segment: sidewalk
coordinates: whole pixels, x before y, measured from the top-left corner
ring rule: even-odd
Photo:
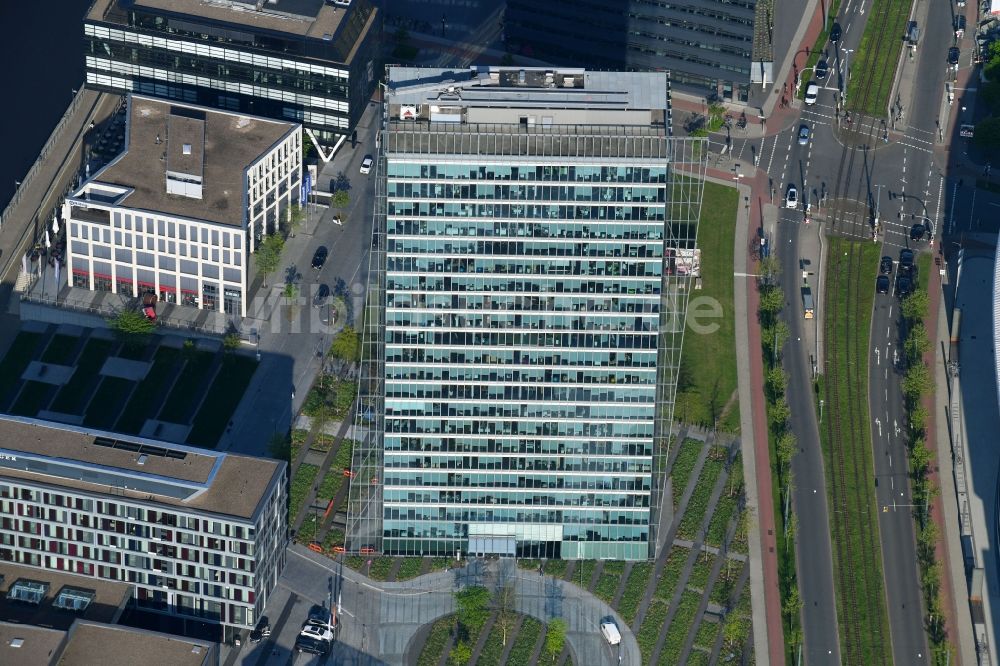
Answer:
[[[749,536],[750,580],[755,653],[757,662],[780,666],[784,665],[784,646],[777,564],[774,512],[766,414],[763,391],[763,364],[759,326],[756,315],[759,298],[755,280],[745,277],[754,264],[748,253],[750,232],[761,226],[759,215],[760,206],[742,206],[738,212],[735,239],[735,293],[734,306],[738,385],[741,408],[741,449],[749,481],[746,485],[747,505],[752,521]],[[707,179],[724,184],[731,184],[730,174],[709,170]],[[752,189],[745,185],[737,188],[742,197],[751,197]]]

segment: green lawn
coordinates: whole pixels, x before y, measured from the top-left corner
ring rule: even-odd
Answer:
[[[344,475],[344,470],[350,468],[351,457],[353,449],[354,441],[349,439],[344,439],[336,453],[328,471],[321,483],[316,497],[326,500],[334,499],[347,479]]]
[[[56,334],[50,340],[40,360],[43,362],[59,365],[68,365],[74,357],[79,340],[78,336],[72,336],[60,334]]]
[[[633,623],[653,569],[653,565],[647,562],[635,563],[628,578],[617,610],[631,627]]]
[[[29,364],[38,346],[43,338],[43,334],[21,331],[16,337],[7,352],[0,361],[0,409],[4,406],[5,400],[10,394],[20,381],[22,375]]]
[[[128,402],[116,426],[116,430],[129,434],[139,434],[146,420],[155,415],[155,408],[160,405],[167,387],[165,385],[172,372],[181,352],[176,348],[161,346],[156,352],[153,358],[153,363],[144,379],[139,383]]]
[[[674,417],[680,422],[719,428],[732,433],[739,430],[739,403],[735,398],[737,386],[735,348],[734,309],[734,234],[739,197],[736,188],[706,182],[698,233],[698,246],[701,250],[702,289],[692,292],[688,310],[688,319],[684,334],[681,368]],[[715,306],[721,308],[721,316],[698,316],[699,328],[711,328],[713,332],[705,332],[692,327],[693,312],[710,313]]]
[[[680,657],[687,635],[698,618],[696,617],[700,598],[699,594],[686,590],[682,595],[678,606],[672,619],[659,655],[658,663],[662,666],[673,666],[680,663]]]
[[[134,382],[121,378],[105,376],[98,387],[88,407],[84,420],[85,426],[101,429],[108,429],[112,428],[120,412],[127,397],[135,384]]]
[[[52,404],[52,410],[60,412],[74,414],[81,414],[95,381],[99,381],[100,377],[99,373],[115,344],[113,341],[99,338],[91,338],[81,353],[76,363],[76,368],[69,382],[61,388]]]
[[[176,423],[187,423],[193,410],[197,405],[196,401],[202,396],[202,389],[212,370],[215,353],[204,351],[194,351],[187,361],[160,413],[158,420]]]
[[[420,575],[421,570],[423,563],[423,558],[417,557],[407,557],[402,559],[399,569],[396,576],[396,581],[404,581],[412,579]]]
[[[256,359],[240,355],[233,355],[223,359],[223,364],[207,393],[193,421],[193,426],[187,440],[191,445],[209,448],[216,446],[240,402],[257,367]]]
[[[16,415],[23,416],[32,417],[36,416],[39,411],[45,408],[48,403],[50,395],[55,387],[50,384],[34,381],[25,382],[17,399],[11,408],[11,412]]]
[[[455,620],[453,616],[446,616],[435,621],[425,642],[417,661],[417,666],[438,666],[441,657],[448,643],[451,630]]]
[[[529,664],[536,643],[542,631],[542,624],[537,619],[527,616],[525,616],[523,622],[508,656],[507,663],[513,666],[521,664]]]
[[[694,540],[700,536],[700,532],[717,479],[723,471],[725,459],[725,450],[720,447],[713,446],[705,462],[681,520],[678,527],[677,536],[682,539]]]
[[[712,567],[714,566],[716,556],[706,551],[702,551],[698,556],[687,583],[690,587],[702,590],[707,586]]]
[[[686,488],[700,453],[705,445],[701,440],[691,439],[684,439],[681,444],[670,473],[673,485],[673,503],[675,510]]]
[[[854,655],[856,649],[865,663],[888,663],[891,658],[881,562],[881,552],[874,492],[873,462],[868,405],[868,379],[867,350],[874,291],[869,285],[876,274],[880,255],[878,245],[831,238],[826,279],[828,299],[832,299],[826,310],[838,314],[825,320],[827,373],[824,377],[827,408],[820,431],[826,462],[830,499],[835,579],[837,583],[838,611],[843,655]],[[861,265],[856,259],[849,271],[847,252],[861,254]],[[860,635],[860,645],[847,647],[848,636]],[[832,397],[835,370],[840,406]],[[839,421],[840,437],[835,440],[831,425]],[[862,284],[856,295],[852,285],[859,279]],[[849,551],[851,562],[839,562]],[[850,597],[850,586],[855,591],[856,605]],[[848,334],[853,338],[850,347],[846,338]],[[857,348],[853,343],[855,335],[859,341]],[[836,284],[838,274],[845,279]],[[830,348],[835,341],[836,351]]]
[[[311,489],[319,470],[317,466],[303,463],[299,467],[292,478],[289,490],[289,524],[291,525],[296,518]]]
[[[848,63],[851,73],[847,86],[847,108],[879,117],[886,117],[895,73],[899,58],[911,6],[911,0],[881,0],[871,3],[864,33],[857,51]],[[871,87],[867,96],[862,92],[870,83]],[[884,35],[879,42],[879,33]]]

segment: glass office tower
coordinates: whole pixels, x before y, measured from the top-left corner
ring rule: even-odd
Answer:
[[[538,557],[644,559],[653,554],[690,276],[685,267],[694,249],[702,183],[702,140],[676,140],[669,137],[666,74],[494,68],[459,71],[390,67],[377,174],[376,218],[366,322],[359,431],[366,434],[356,450],[349,508],[349,550],[401,554],[493,554]]]

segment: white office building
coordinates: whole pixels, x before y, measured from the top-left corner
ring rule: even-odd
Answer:
[[[290,206],[300,200],[302,137],[300,125],[133,96],[129,98],[125,151],[73,193],[64,203],[63,218],[68,223],[67,266],[71,286],[135,296],[153,292],[163,301],[245,317],[249,280],[249,257],[264,234],[275,232]]]

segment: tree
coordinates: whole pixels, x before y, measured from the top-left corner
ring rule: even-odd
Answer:
[[[148,337],[155,329],[155,322],[147,318],[143,313],[133,310],[123,310],[116,315],[106,320],[109,326],[120,340],[129,348],[136,348],[146,345]]]
[[[723,626],[723,635],[725,643],[731,650],[741,645],[746,638],[748,631],[748,626],[746,617],[742,613],[732,612],[727,616]]]
[[[453,666],[464,666],[469,663],[472,657],[472,648],[467,641],[458,641],[453,647],[448,657],[449,663]]]
[[[918,404],[911,409],[909,416],[909,429],[912,435],[919,437],[922,436],[926,428],[926,424],[929,417],[929,412],[924,405]]]
[[[786,386],[786,376],[781,366],[774,366],[766,371],[765,378],[765,387],[768,395],[772,400],[776,400],[785,394]]]
[[[330,350],[330,355],[348,362],[357,362],[360,357],[360,340],[359,335],[355,329],[351,326],[347,326],[341,330],[333,340]]]
[[[783,397],[771,404],[769,412],[773,422],[777,427],[783,427],[790,415],[790,408]]]
[[[299,204],[293,204],[288,209],[288,228],[293,232],[297,229],[306,218],[306,212]]]
[[[488,607],[490,600],[490,594],[486,588],[479,586],[468,586],[454,593],[458,609],[458,614],[461,622],[469,628],[477,630],[485,624],[490,612]]]
[[[498,586],[494,595],[494,606],[497,612],[495,624],[502,633],[502,645],[506,646],[507,637],[509,632],[515,627],[517,620],[517,614],[515,610],[516,598],[515,586],[511,582],[507,582]]]
[[[926,292],[917,290],[902,300],[902,312],[904,317],[910,321],[917,321],[923,319],[928,309],[928,298]]]
[[[993,116],[985,119],[976,125],[973,139],[976,145],[980,148],[987,151],[993,151],[1000,150],[1000,116]]]
[[[715,102],[709,105],[708,110],[709,119],[707,129],[711,132],[719,130],[723,125],[726,107],[719,103]]]
[[[779,276],[781,271],[779,263],[775,254],[772,253],[765,257],[762,257],[759,261],[759,274],[766,284],[770,284]]]
[[[780,467],[787,468],[795,452],[797,442],[794,433],[787,431],[778,436],[776,444],[776,457]]]
[[[931,342],[927,334],[925,326],[920,321],[912,326],[904,343],[904,349],[908,362],[911,364],[921,363],[924,355],[931,349]]]
[[[803,605],[797,585],[792,584],[782,603],[782,612],[788,619],[789,623],[795,624],[794,620],[799,614]]]
[[[922,477],[929,467],[932,457],[930,449],[927,447],[923,439],[917,439],[913,445],[910,454],[910,464],[911,474],[915,477]]]
[[[921,364],[917,364],[910,367],[901,383],[902,391],[908,402],[915,403],[930,390],[932,385],[929,371],[925,365]]]
[[[231,355],[238,349],[239,349],[242,343],[242,339],[238,333],[230,332],[223,339],[223,348],[226,355]]]
[[[551,659],[554,662],[563,651],[565,644],[567,626],[565,620],[557,618],[551,621],[548,625],[544,641],[544,651]]]
[[[281,258],[281,254],[284,246],[284,239],[276,235],[269,235],[259,243],[255,254],[258,268],[264,278],[264,286],[267,287],[267,274],[272,273],[277,270]]]
[[[1000,80],[988,82],[980,88],[980,94],[994,115],[1000,115]]]
[[[298,286],[294,283],[290,282],[286,283],[282,293],[285,298],[289,300],[294,300],[298,298],[299,292]]]
[[[332,194],[332,204],[338,208],[344,208],[350,203],[350,197],[348,192],[344,190],[338,190]]]
[[[773,286],[769,286],[760,290],[760,295],[759,310],[761,323],[767,326],[772,325],[784,305],[784,296],[783,292],[779,287]]]

